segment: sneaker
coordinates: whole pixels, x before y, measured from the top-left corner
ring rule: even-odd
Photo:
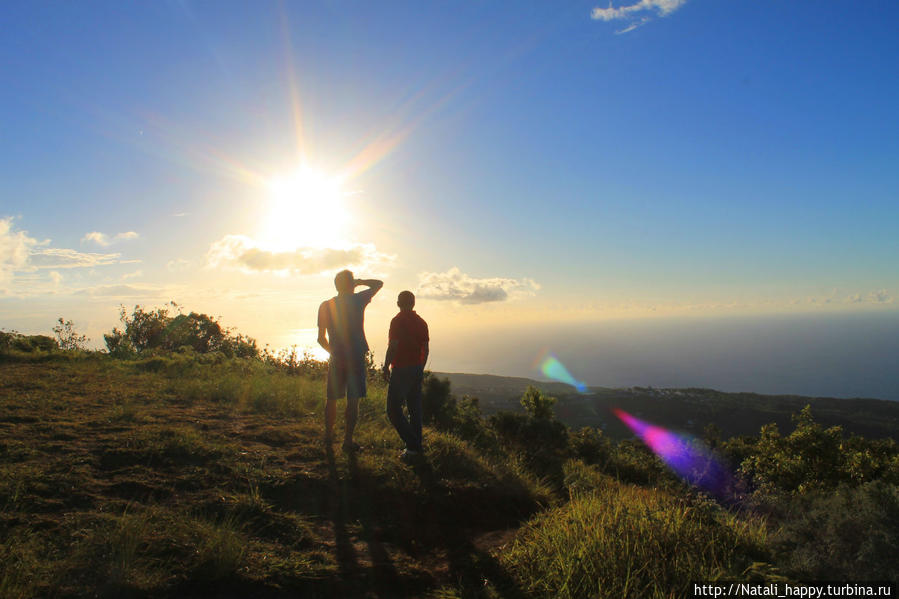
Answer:
[[[344,442],[342,446],[343,451],[349,453],[357,452],[362,450],[362,446],[356,442],[350,441],[348,442]]]

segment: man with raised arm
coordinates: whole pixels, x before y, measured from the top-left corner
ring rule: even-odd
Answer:
[[[422,430],[421,391],[424,367],[429,353],[429,333],[427,323],[414,311],[415,297],[410,291],[404,291],[399,294],[397,302],[400,312],[392,319],[389,330],[389,343],[383,368],[384,377],[389,379],[387,406],[388,417],[407,447],[401,456],[408,462],[422,453]],[[408,408],[409,416],[408,420],[403,413],[403,404]]]
[[[333,440],[333,431],[336,419],[337,399],[346,396],[344,451],[351,452],[361,448],[352,438],[357,419],[359,400],[366,396],[366,355],[369,349],[364,332],[364,309],[384,284],[379,280],[355,280],[352,271],[344,270],[336,274],[334,282],[338,295],[320,304],[318,316],[318,343],[330,354],[325,409],[325,440],[329,445]],[[367,286],[365,290],[354,294],[354,289],[359,285]]]

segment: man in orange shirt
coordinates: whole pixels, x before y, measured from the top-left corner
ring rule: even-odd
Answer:
[[[390,420],[407,446],[401,457],[408,460],[422,453],[422,430],[421,391],[424,367],[429,353],[429,335],[427,323],[414,311],[415,297],[410,291],[404,291],[399,294],[397,302],[400,312],[392,319],[389,330],[389,343],[383,368],[385,377],[389,379],[387,399],[387,412]],[[408,420],[403,413],[403,403],[407,407],[409,414]]]

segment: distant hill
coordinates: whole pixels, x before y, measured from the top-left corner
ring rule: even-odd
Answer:
[[[765,395],[745,392],[731,393],[702,388],[666,389],[635,387],[622,389],[590,387],[586,394],[578,394],[567,384],[534,380],[529,378],[459,373],[435,373],[437,377],[450,379],[454,395],[479,397],[484,413],[489,414],[504,410],[520,412],[519,398],[528,385],[533,385],[558,398],[555,411],[561,421],[573,428],[587,426],[600,428],[614,438],[626,438],[631,434],[611,412],[611,408],[620,408],[646,421],[699,435],[709,423],[718,426],[725,437],[757,434],[762,425],[775,422],[783,433],[792,430],[791,416],[809,403],[816,420],[825,426],[841,425],[846,432],[874,438],[889,437],[899,440],[899,402],[864,398],[847,399],[808,397],[793,395]]]

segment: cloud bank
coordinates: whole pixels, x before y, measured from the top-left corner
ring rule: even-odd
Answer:
[[[33,249],[40,244],[36,239],[29,237],[25,231],[12,231],[12,218],[2,218],[0,222],[0,283],[4,288],[11,279],[14,272],[26,268]]]
[[[299,248],[287,251],[274,251],[261,248],[251,238],[241,235],[228,235],[212,244],[207,254],[207,265],[214,268],[234,269],[249,273],[256,272],[270,272],[284,274],[310,275],[324,273],[346,268],[376,269],[393,261],[394,257],[378,252],[373,244],[356,244],[343,248]]]
[[[687,0],[640,0],[633,4],[614,8],[611,3],[608,8],[593,8],[591,15],[592,19],[606,22],[618,20],[628,22],[627,26],[615,33],[627,33],[645,24],[651,20],[653,15],[660,17],[666,17],[685,4]]]
[[[19,294],[31,295],[35,288],[40,288],[41,283],[49,281],[58,287],[63,277],[58,271],[66,269],[83,268],[138,262],[137,260],[121,260],[121,253],[104,253],[82,252],[73,249],[49,247],[50,239],[40,241],[28,235],[27,231],[13,230],[13,217],[0,218],[0,293],[5,294],[12,293],[15,285]],[[115,237],[123,239],[134,238],[130,232]],[[51,271],[43,275],[28,275],[39,271]]]
[[[436,300],[449,300],[456,301],[462,304],[475,304],[504,301],[515,298],[534,295],[541,287],[536,282],[528,278],[519,279],[505,278],[474,278],[462,272],[456,266],[443,273],[436,273],[426,272],[419,275],[418,297]]]

